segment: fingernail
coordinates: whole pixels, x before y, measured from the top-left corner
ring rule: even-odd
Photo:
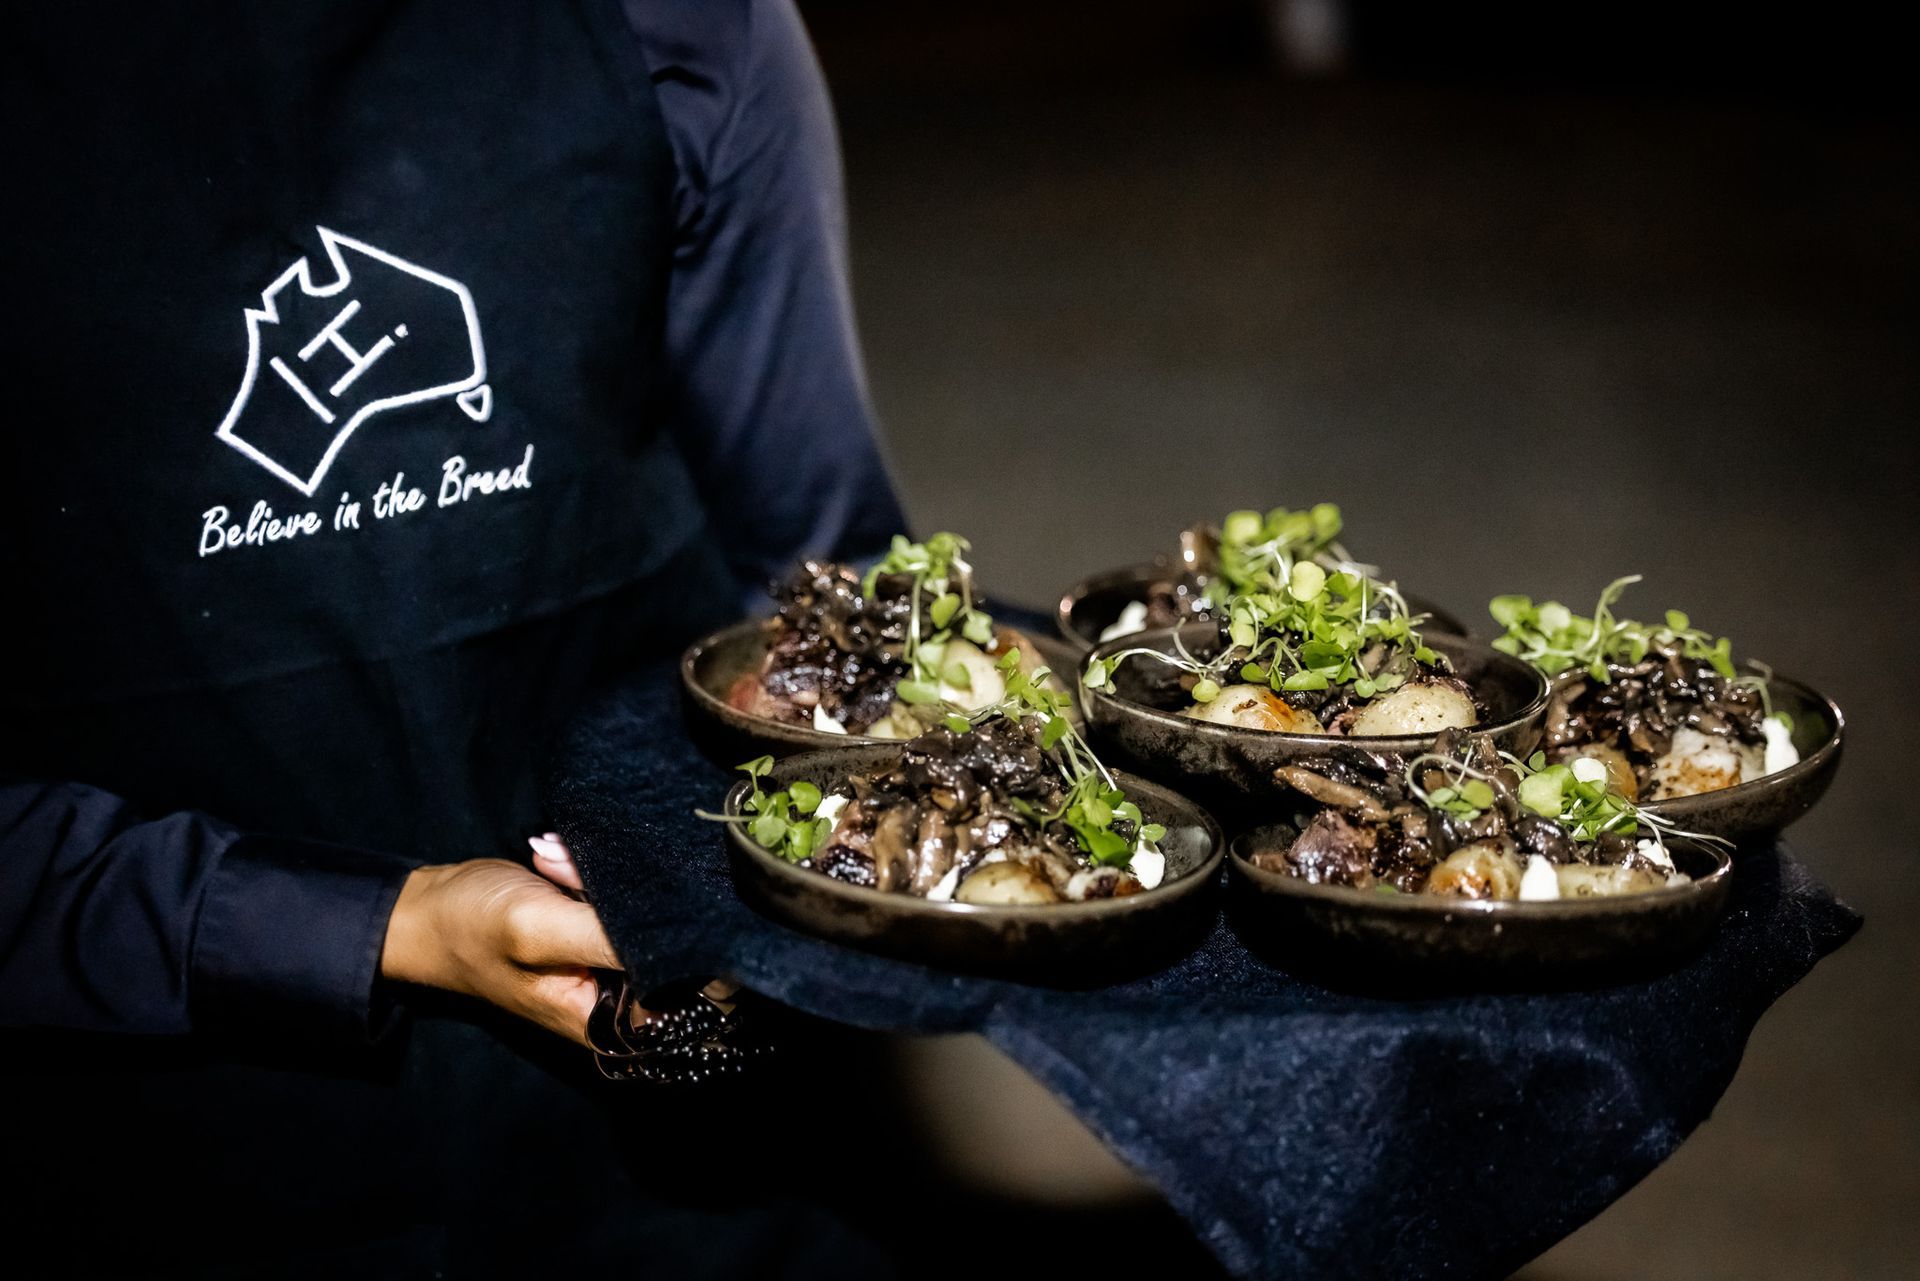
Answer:
[[[560,843],[557,837],[550,834],[544,837],[530,837],[527,842],[536,857],[547,861],[563,863],[569,861],[569,855],[564,845]]]
[[[564,842],[558,833],[554,832],[546,832],[541,839],[560,845],[564,846]]]

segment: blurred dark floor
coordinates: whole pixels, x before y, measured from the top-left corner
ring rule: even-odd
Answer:
[[[1516,590],[1584,605],[1616,573],[1646,573],[1628,603],[1642,617],[1672,606],[1839,699],[1850,716],[1848,760],[1825,806],[1793,832],[1801,855],[1868,918],[1866,930],[1765,1019],[1721,1108],[1670,1163],[1524,1277],[1911,1277],[1920,1244],[1920,1077],[1913,1030],[1920,873],[1906,800],[1920,668],[1906,651],[1920,584],[1917,479],[1915,136],[1871,102],[1590,88],[1577,92],[1408,80],[1292,83],[1258,72],[1259,52],[1180,49],[1084,74],[1085,47],[1048,59],[1070,21],[1007,18],[944,30],[811,10],[845,132],[857,294],[876,398],[917,528],[965,531],[983,576],[999,594],[1038,604],[1084,573],[1166,550],[1180,526],[1237,507],[1339,501],[1355,552],[1474,618],[1492,594]]]

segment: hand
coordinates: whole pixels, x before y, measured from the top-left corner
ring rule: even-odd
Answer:
[[[556,854],[536,846],[536,864],[552,878],[551,882],[507,860],[485,859],[415,869],[404,884],[390,922],[380,964],[383,976],[478,997],[584,1045],[586,1025],[598,992],[589,968],[620,969],[620,962],[591,907],[565,894],[554,882],[577,889],[580,877],[557,838],[546,838]]]

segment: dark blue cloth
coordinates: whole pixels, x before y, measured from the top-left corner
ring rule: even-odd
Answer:
[[[699,974],[729,974],[791,1006],[875,1030],[980,1031],[1063,1099],[1117,1153],[1152,1181],[1233,1273],[1280,1277],[1419,1277],[1504,1275],[1598,1212],[1658,1164],[1704,1119],[1733,1076],[1752,1026],[1767,1007],[1858,928],[1859,920],[1782,850],[1742,856],[1725,924],[1703,953],[1660,979],[1584,991],[1392,1001],[1345,995],[1300,981],[1250,955],[1223,920],[1197,950],[1164,972],[1099,991],[1068,992],[940,973],[821,942],[756,916],[733,895],[721,831],[690,812],[718,804],[728,771],[699,757],[685,735],[673,669],[661,664],[637,672],[578,723],[560,754],[548,802],[623,959],[641,985]]]

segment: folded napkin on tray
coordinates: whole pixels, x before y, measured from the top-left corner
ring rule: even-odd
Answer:
[[[694,749],[683,723],[675,665],[662,662],[639,669],[577,721],[556,758],[548,804],[637,986],[721,973],[798,1009],[859,1027],[917,1032],[980,1031],[1054,1092],[1123,1159],[1154,1183],[1230,1270],[1243,1276],[1412,1276],[1502,1274],[1598,1213],[1671,1153],[1725,1091],[1761,1012],[1855,931],[1860,921],[1784,851],[1741,855],[1727,919],[1704,952],[1662,978],[1584,991],[1388,1000],[1348,995],[1300,981],[1248,954],[1223,920],[1193,953],[1162,972],[1105,989],[1066,991],[931,971],[814,939],[763,919],[738,901],[731,885],[723,832],[691,811],[716,807],[731,779]]]

